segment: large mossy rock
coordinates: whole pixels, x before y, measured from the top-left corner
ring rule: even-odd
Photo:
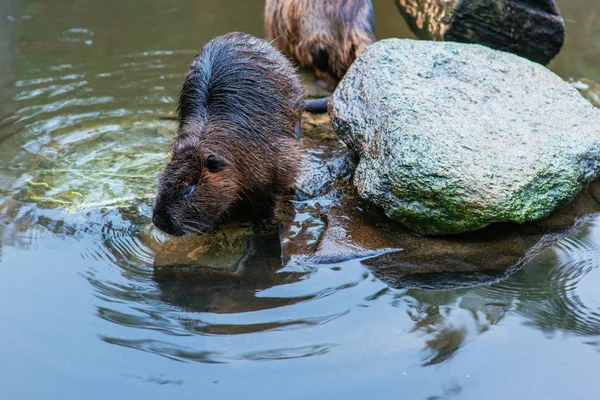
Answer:
[[[389,217],[422,234],[456,233],[479,229],[493,222],[508,221],[522,223],[547,217],[555,208],[569,203],[580,190],[599,174],[600,168],[600,113],[571,86],[542,66],[519,57],[477,45],[392,39],[387,39],[370,46],[355,62],[335,91],[330,111],[333,127],[338,135],[359,158],[354,183],[361,197],[383,208]]]

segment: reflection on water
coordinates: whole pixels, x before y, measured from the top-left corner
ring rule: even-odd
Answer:
[[[592,386],[575,384],[595,376],[600,346],[600,306],[598,302],[600,216],[584,219],[567,237],[546,238],[551,245],[517,271],[509,270],[541,237],[541,232],[478,233],[472,237],[434,239],[415,237],[353,199],[336,203],[339,187],[327,180],[332,173],[347,182],[352,162],[337,148],[307,138],[301,194],[283,207],[280,230],[255,235],[249,226],[226,227],[213,237],[169,238],[152,227],[151,210],[156,178],[168,154],[174,126],[156,118],[173,113],[178,90],[188,63],[208,38],[234,29],[262,33],[262,1],[220,1],[78,2],[9,0],[0,3],[0,168],[0,296],[4,326],[0,350],[12,364],[1,369],[0,386],[8,389],[6,398],[44,398],[51,392],[62,398],[100,395],[108,384],[119,397],[167,397],[197,393],[258,398],[256,387],[269,394],[262,397],[320,398],[324,393],[333,398],[551,398],[567,388],[566,396],[592,398]],[[564,76],[598,76],[598,5],[581,1],[559,3],[568,23],[567,45],[552,67]],[[391,2],[375,2],[379,36],[410,35]],[[516,381],[515,387],[488,392],[499,380]]]
[[[242,266],[229,274],[197,266],[153,266],[152,262],[164,257],[164,244],[158,236],[148,237],[149,219],[122,213],[121,216],[133,217],[131,221],[125,221],[120,227],[104,226],[94,247],[82,255],[118,266],[122,271],[117,281],[108,280],[92,271],[86,272],[86,277],[103,303],[97,310],[97,315],[104,320],[129,328],[162,332],[168,336],[211,335],[230,335],[277,331],[301,330],[327,323],[346,313],[346,309],[332,314],[316,312],[304,302],[316,301],[357,285],[367,277],[358,265],[358,281],[339,283],[337,287],[328,287],[332,280],[321,282],[313,276],[309,285],[302,281],[307,272],[282,271],[279,233],[253,235],[241,262]],[[124,338],[103,336],[105,342],[158,354],[168,358],[211,363],[247,359],[261,360],[303,357],[325,353],[333,343],[230,354],[226,352],[193,351],[175,342],[144,339],[129,340]],[[269,309],[286,308],[285,317],[279,312],[270,315]],[[341,274],[336,274],[340,279],[349,278]],[[116,215],[102,217],[115,219]]]
[[[594,283],[599,275],[600,251],[600,218],[592,218],[581,225],[566,238],[545,251],[523,269],[507,280],[491,286],[476,289],[479,293],[483,293],[488,297],[498,299],[514,298],[516,304],[515,311],[526,317],[528,323],[550,335],[560,331],[593,338],[600,336],[600,305],[594,295]],[[590,341],[599,349],[597,338]]]

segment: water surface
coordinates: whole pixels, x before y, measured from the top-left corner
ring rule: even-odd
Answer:
[[[190,60],[210,37],[236,29],[262,35],[262,1],[179,1],[3,0],[0,5],[0,298],[3,326],[0,344],[0,395],[5,399],[136,398],[203,398],[211,395],[252,399],[274,398],[547,399],[600,399],[600,268],[600,219],[592,215],[578,224],[571,233],[515,271],[491,277],[483,284],[441,290],[425,289],[413,280],[390,288],[368,268],[372,261],[357,259],[325,264],[294,258],[282,264],[279,234],[258,236],[249,243],[223,232],[230,246],[228,259],[212,257],[214,269],[230,267],[243,258],[245,273],[238,278],[199,275],[194,269],[166,265],[177,258],[195,257],[197,243],[178,242],[175,248],[150,223],[156,176],[168,154],[173,127],[155,116],[173,114],[180,85]],[[551,68],[565,78],[589,77],[600,81],[600,3],[588,0],[558,2],[567,22],[567,42]],[[315,214],[323,204],[296,201],[288,229],[309,248],[322,224]],[[375,1],[378,37],[412,37],[391,1]],[[490,261],[507,255],[490,253]],[[434,278],[452,280],[451,273]]]

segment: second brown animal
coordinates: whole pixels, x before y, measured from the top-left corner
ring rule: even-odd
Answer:
[[[287,55],[296,59],[302,67],[313,69],[317,76],[331,88],[335,87],[359,54],[370,44],[375,41],[374,30],[374,15],[371,0],[267,0],[265,11],[265,26],[267,34],[275,46]]]

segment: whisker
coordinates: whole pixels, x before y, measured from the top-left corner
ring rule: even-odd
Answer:
[[[215,229],[209,226],[205,225],[198,221],[190,220],[184,220],[182,223],[185,229],[186,229],[190,232],[199,233],[199,234],[206,233],[216,233]]]

